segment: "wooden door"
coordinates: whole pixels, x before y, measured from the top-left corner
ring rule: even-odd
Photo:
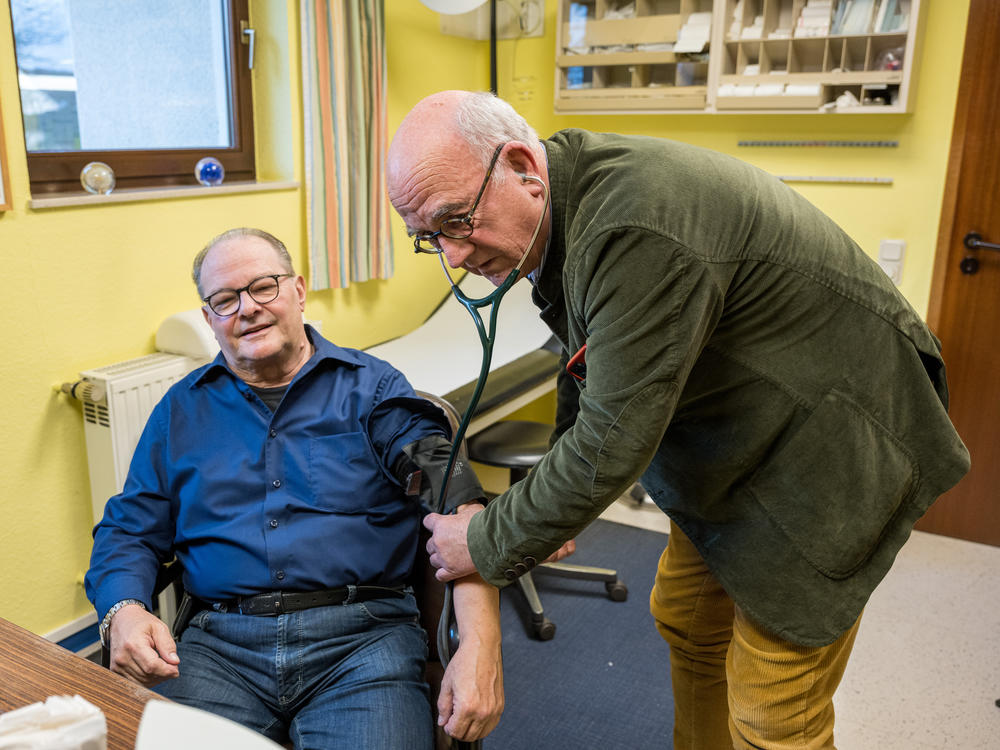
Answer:
[[[968,249],[963,241],[970,232],[978,233],[983,240],[1000,245],[1000,70],[996,55],[1000,47],[1000,3],[995,0],[972,0],[957,104],[928,319],[930,326],[942,341],[951,396],[950,415],[972,456],[972,470],[956,487],[936,502],[917,525],[918,529],[1000,546],[1000,334],[1000,250]]]

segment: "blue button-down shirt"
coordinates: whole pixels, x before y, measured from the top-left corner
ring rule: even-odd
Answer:
[[[444,425],[418,408],[420,402],[408,402],[415,394],[403,375],[381,360],[358,351],[339,348],[307,328],[316,352],[296,375],[273,414],[252,389],[229,369],[221,355],[173,386],[154,409],[137,446],[123,492],[108,501],[103,519],[97,526],[86,591],[100,616],[124,597],[149,602],[159,564],[176,556],[183,565],[185,588],[209,602],[274,590],[314,590],[352,584],[395,584],[408,577],[416,549],[421,508],[402,489],[390,470],[406,445],[431,435],[447,435]]]

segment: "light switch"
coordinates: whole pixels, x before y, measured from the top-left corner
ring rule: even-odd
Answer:
[[[884,239],[880,241],[879,256],[879,260],[902,261],[905,249],[905,241],[900,239]]]
[[[901,283],[902,268],[905,252],[906,242],[901,239],[884,239],[880,241],[878,259],[878,263],[897,286]]]

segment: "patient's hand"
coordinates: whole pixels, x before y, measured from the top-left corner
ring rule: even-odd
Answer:
[[[148,687],[178,676],[179,657],[176,652],[176,645],[165,623],[138,605],[126,605],[116,613],[112,619],[110,629],[110,670]]]
[[[450,736],[462,741],[471,742],[484,737],[492,731],[499,722],[504,706],[503,676],[500,640],[498,591],[475,575],[456,581],[454,589],[455,611],[459,629],[460,645],[448,664],[444,675],[438,700],[439,723]]]

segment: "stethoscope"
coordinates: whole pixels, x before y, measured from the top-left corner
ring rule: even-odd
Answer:
[[[542,187],[544,194],[544,205],[530,241],[516,266],[512,269],[502,283],[491,294],[476,299],[468,297],[455,283],[445,263],[442,253],[438,253],[438,259],[454,296],[470,314],[476,327],[483,350],[481,368],[473,394],[453,438],[453,442],[441,491],[437,504],[437,511],[443,514],[452,474],[466,432],[484,389],[489,373],[496,336],[497,316],[501,300],[517,280],[521,269],[535,243],[549,208],[549,191],[543,180],[536,176],[521,175],[522,181],[535,181]],[[447,666],[451,644],[457,641],[457,634],[450,616],[452,589],[450,582],[445,589],[445,597],[437,635],[438,652],[443,666]],[[480,310],[490,305],[488,325],[483,319]]]

